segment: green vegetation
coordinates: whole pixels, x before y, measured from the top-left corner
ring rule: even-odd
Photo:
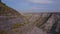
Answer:
[[[19,29],[13,29],[13,32],[17,33],[18,31],[19,33]]]
[[[0,29],[0,34],[7,34],[7,31],[1,30]]]
[[[13,29],[18,28],[23,26],[25,25],[20,23],[16,23],[14,24],[13,25]]]

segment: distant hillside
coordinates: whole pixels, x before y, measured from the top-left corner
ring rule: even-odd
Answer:
[[[36,24],[36,26],[44,31],[52,33],[56,33],[57,32],[58,34],[59,30],[58,32],[59,28],[59,27],[58,23],[60,22],[60,12],[46,12],[48,13],[44,12],[46,13],[25,13],[24,15],[27,17],[31,17],[29,18],[28,18],[30,22],[31,24],[31,22],[35,24]],[[28,16],[26,16],[26,15],[27,15]],[[32,16],[29,16],[30,15]],[[57,28],[57,29],[56,30],[56,28]]]

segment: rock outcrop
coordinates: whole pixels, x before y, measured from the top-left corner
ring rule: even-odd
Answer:
[[[23,16],[23,15],[22,15],[18,12],[17,11],[5,5],[7,5],[1,2],[1,0],[0,0],[0,34],[60,34],[60,12],[52,12],[50,13],[50,12],[45,12],[45,13],[32,13],[32,14],[28,14],[29,15],[25,14],[26,17]],[[26,19],[26,18],[28,18]],[[27,16],[26,15],[27,15]],[[28,20],[27,20],[28,19]]]
[[[33,16],[33,18],[35,18],[35,19],[32,19],[34,22],[32,24],[34,24],[35,26],[43,30],[43,31],[47,33],[51,33],[51,34],[57,34],[57,33],[59,34],[60,31],[60,29],[59,29],[60,27],[59,27],[59,24],[60,24],[59,22],[60,22],[60,13],[59,12],[51,12],[50,14],[48,11],[47,13],[40,13],[40,14],[43,14],[40,17],[36,16],[39,19],[36,19],[35,16],[32,15]],[[34,26],[32,26],[34,28]],[[39,13],[36,13],[39,14]],[[32,17],[31,18],[32,18]],[[30,20],[30,19],[29,19]],[[35,21],[34,20],[35,20]]]
[[[27,19],[17,11],[9,7],[5,4],[1,2],[0,3],[0,34],[12,34],[17,32],[15,30],[17,29],[18,32],[18,28],[20,28],[24,26],[27,22]]]

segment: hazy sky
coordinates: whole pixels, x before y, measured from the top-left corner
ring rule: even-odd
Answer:
[[[2,0],[2,2],[3,2],[7,5],[19,11],[24,12],[42,12],[43,10],[43,12],[47,11],[51,12],[49,11],[60,11],[60,0]]]

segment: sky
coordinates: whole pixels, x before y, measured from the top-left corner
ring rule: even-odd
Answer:
[[[53,12],[54,11],[59,12],[60,10],[60,0],[2,0],[2,2],[6,4],[6,5],[15,9],[20,12]]]

